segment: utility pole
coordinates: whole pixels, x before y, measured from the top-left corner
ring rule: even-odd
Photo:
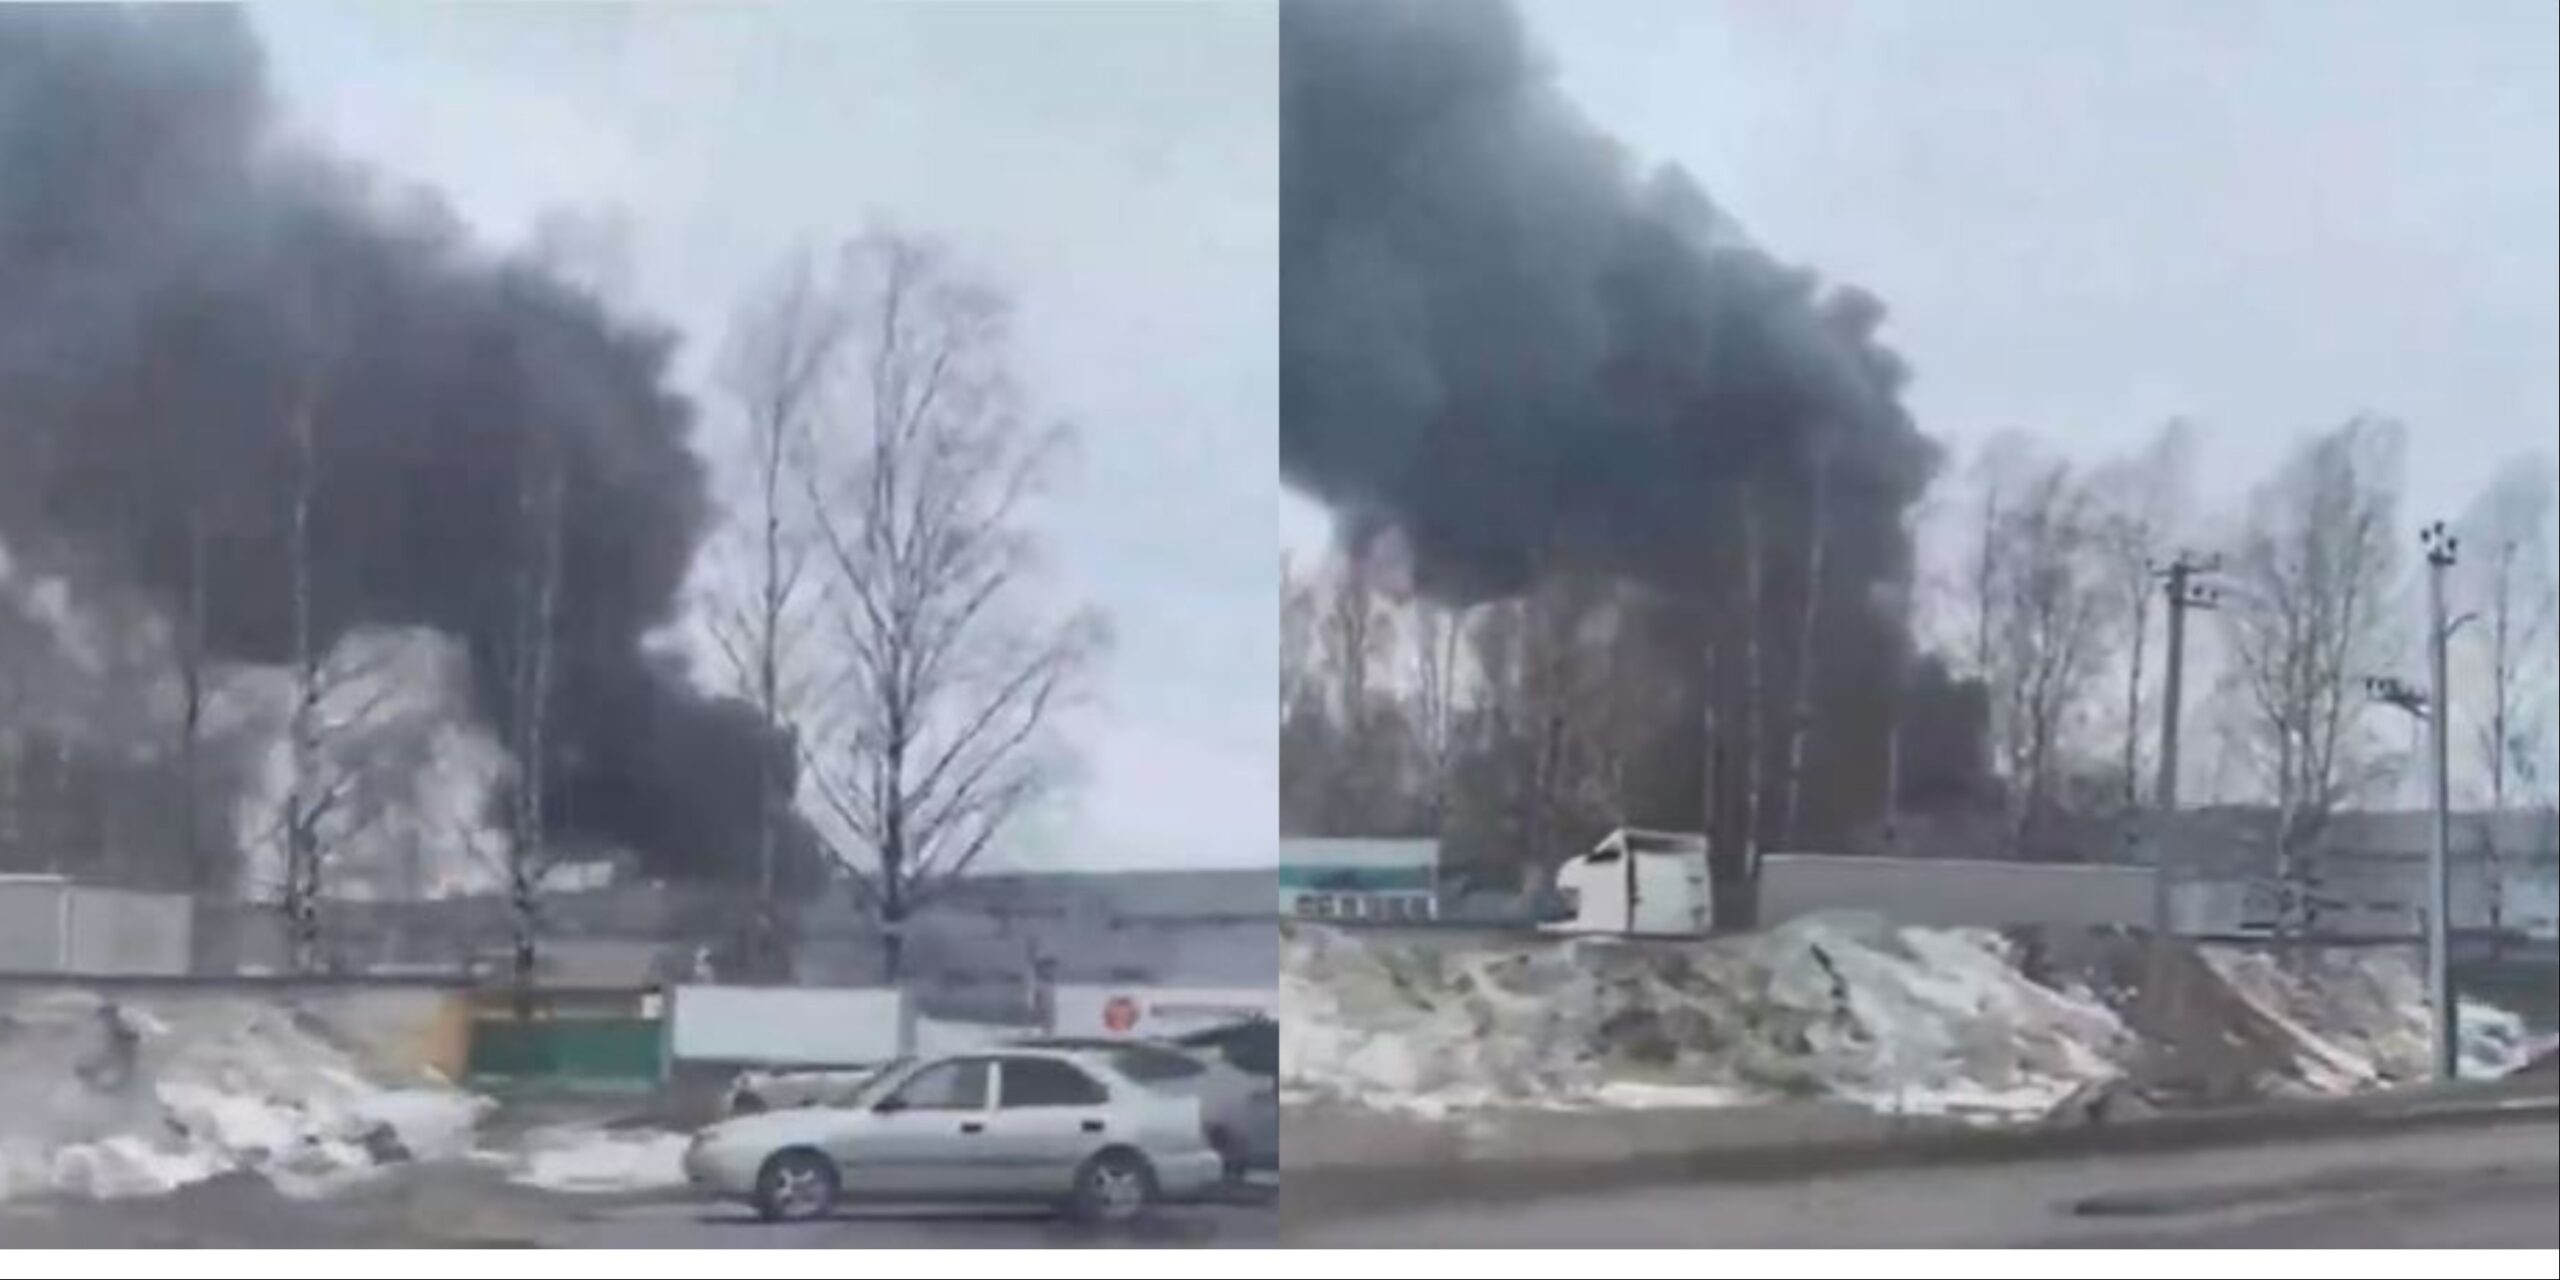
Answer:
[[[2450,970],[2449,755],[2450,718],[2447,655],[2449,631],[2444,594],[2445,572],[2455,564],[2459,541],[2439,520],[2423,528],[2420,535],[2428,563],[2431,760],[2433,803],[2428,881],[2427,949],[2429,986],[2435,1025],[2434,1057],[2437,1080],[2450,1082],[2457,1077],[2457,1013]]]
[[[2183,660],[2186,614],[2190,608],[2213,609],[2219,597],[2218,589],[2198,579],[2220,570],[2220,557],[2181,551],[2167,564],[2153,571],[2162,580],[2167,606],[2167,646],[2158,776],[2152,834],[2154,879],[2153,920],[2155,938],[2167,938],[2171,928],[2172,878],[2169,865],[2167,831],[2176,811],[2179,762],[2178,746],[2182,699]]]

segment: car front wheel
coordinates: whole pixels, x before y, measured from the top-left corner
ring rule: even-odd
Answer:
[[[1131,1151],[1115,1150],[1098,1154],[1083,1165],[1077,1176],[1074,1206],[1077,1217],[1095,1223],[1123,1223],[1138,1217],[1156,1199],[1157,1189],[1152,1169],[1142,1157]]]
[[[821,1153],[803,1148],[775,1153],[760,1169],[756,1185],[755,1206],[765,1221],[801,1221],[823,1216],[834,1208],[840,1189],[840,1179],[835,1164]]]

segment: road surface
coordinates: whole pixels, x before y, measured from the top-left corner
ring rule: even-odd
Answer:
[[[1328,1247],[2182,1247],[2453,1247],[2560,1248],[2560,1128],[2546,1113],[2497,1125],[2193,1151],[1902,1170],[1762,1184],[1675,1184],[1314,1221],[1283,1211],[1283,1244]]]
[[[1277,1212],[1269,1202],[1165,1209],[1143,1223],[1108,1229],[1089,1228],[1048,1213],[974,1210],[851,1210],[814,1223],[765,1224],[743,1211],[684,1204],[654,1204],[623,1207],[545,1229],[537,1243],[552,1248],[774,1248],[797,1249],[890,1248],[1276,1247],[1280,1243]]]
[[[1163,1207],[1138,1224],[1112,1229],[1087,1228],[1049,1213],[975,1209],[849,1210],[825,1221],[766,1225],[744,1210],[694,1201],[679,1192],[598,1196],[553,1193],[515,1186],[488,1170],[446,1165],[403,1168],[351,1192],[309,1200],[286,1197],[255,1175],[231,1175],[162,1196],[125,1201],[0,1202],[0,1248],[330,1247],[759,1248],[1270,1247],[1278,1243],[1276,1186],[1249,1187],[1215,1204]]]

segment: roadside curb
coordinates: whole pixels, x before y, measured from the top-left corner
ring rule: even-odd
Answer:
[[[1292,1176],[1282,1196],[1283,1213],[1292,1218],[1354,1218],[1399,1212],[1445,1203],[1498,1203],[1665,1183],[1750,1183],[1930,1166],[1995,1164],[2066,1157],[2186,1151],[2277,1139],[2339,1138],[2560,1118],[2560,1095],[2508,1089],[2442,1097],[2392,1096],[2161,1116],[2118,1124],[1953,1130],[1882,1141],[1870,1139],[1724,1145],[1640,1153],[1617,1159],[1531,1160],[1509,1159],[1289,1167]]]

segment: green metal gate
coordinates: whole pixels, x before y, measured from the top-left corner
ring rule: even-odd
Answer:
[[[522,1083],[656,1085],[663,1077],[665,1064],[663,1024],[660,1019],[631,1017],[584,1017],[527,1021],[480,1019],[473,1023],[468,1068],[473,1079]]]

